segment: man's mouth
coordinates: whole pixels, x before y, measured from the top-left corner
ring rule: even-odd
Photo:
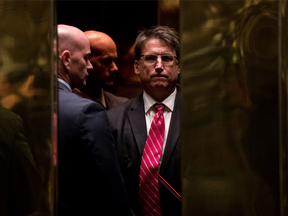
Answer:
[[[151,78],[168,78],[168,76],[166,75],[152,75]]]

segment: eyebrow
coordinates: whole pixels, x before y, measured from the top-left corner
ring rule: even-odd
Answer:
[[[88,54],[87,52],[84,56],[85,58],[89,58],[90,54],[91,55],[90,51]]]

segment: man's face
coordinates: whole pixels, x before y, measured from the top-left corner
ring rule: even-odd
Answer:
[[[81,41],[81,42],[78,47],[73,50],[75,51],[71,51],[70,56],[71,63],[70,64],[70,72],[69,76],[72,88],[76,88],[74,87],[80,88],[86,85],[86,79],[89,75],[88,71],[89,71],[93,68],[89,60],[90,52],[90,46],[89,42],[87,38],[84,39],[86,40]]]
[[[144,89],[148,94],[154,97],[155,93],[163,92],[164,98],[170,95],[174,90],[177,83],[178,77],[179,72],[180,74],[180,69],[178,64],[178,60],[174,56],[176,56],[175,50],[171,46],[165,42],[159,39],[155,38],[151,38],[144,42],[142,46],[142,50],[141,55],[144,55],[140,59],[135,61],[134,66],[135,73],[139,75]],[[153,59],[144,57],[149,54],[158,55],[153,63]],[[173,61],[166,60],[166,58],[162,55],[166,55],[173,58]],[[161,58],[160,55],[164,57]]]
[[[92,53],[90,57],[91,65],[92,63],[93,69],[89,75],[89,84],[96,85],[101,88],[109,88],[113,86],[113,82],[115,75],[118,70],[117,66],[115,62],[118,58],[116,45],[115,44],[112,40],[106,40],[101,42],[100,42],[95,45],[91,42],[91,49]]]
[[[0,98],[4,97],[12,93],[12,88],[11,84],[9,84],[7,80],[7,75],[5,73],[1,73],[0,71]]]

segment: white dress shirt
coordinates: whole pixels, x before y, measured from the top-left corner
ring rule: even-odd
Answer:
[[[166,144],[167,137],[169,130],[171,118],[174,107],[177,89],[175,88],[174,92],[171,94],[163,101],[161,103],[165,105],[164,111],[165,129],[164,141],[163,144],[161,157],[158,165],[160,169]],[[155,113],[156,115],[156,109],[152,106],[156,103],[160,103],[153,98],[144,91],[143,96],[145,113],[147,132],[148,136],[149,132]]]

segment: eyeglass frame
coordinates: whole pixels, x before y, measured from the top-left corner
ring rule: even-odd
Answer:
[[[150,64],[155,64],[156,60],[157,62],[158,56],[161,56],[161,60],[164,66],[166,64],[164,62],[166,61],[163,61],[162,56],[170,56],[174,57],[173,63],[174,63],[176,59],[179,63],[178,57],[176,55],[172,55],[168,54],[169,55],[165,54],[167,55],[155,54],[142,54],[140,57],[140,59],[144,56],[148,55],[157,56],[157,59],[152,63]],[[144,62],[147,62],[144,60],[143,58]]]

